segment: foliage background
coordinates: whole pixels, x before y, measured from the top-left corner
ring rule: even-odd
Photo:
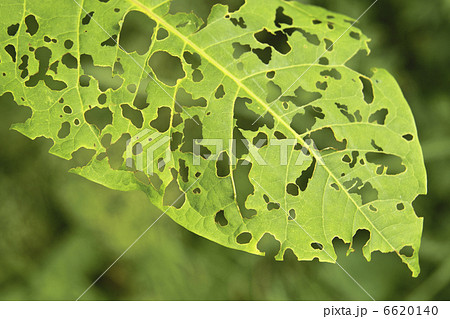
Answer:
[[[10,124],[24,120],[30,111],[15,104],[10,93],[0,97],[0,300],[75,300],[161,213],[150,204],[143,193],[122,193],[110,190],[67,172],[75,163],[62,160],[47,154],[52,143],[43,139],[32,141],[9,129]],[[345,245],[337,245],[339,261],[377,300],[450,300],[450,294],[450,212],[450,97],[448,93],[449,74],[446,66],[450,55],[448,39],[450,0],[426,2],[401,0],[392,1],[380,0],[361,20],[358,25],[364,33],[373,39],[371,44],[372,54],[368,57],[356,56],[351,65],[367,75],[371,67],[387,68],[398,81],[414,113],[422,144],[428,173],[429,195],[420,197],[414,202],[417,215],[425,217],[421,256],[422,274],[414,280],[405,265],[393,254],[375,253],[370,264],[363,259],[361,248],[368,236],[362,232],[356,236],[356,252],[345,258]],[[87,300],[362,300],[369,299],[336,265],[293,261],[277,262],[269,257],[260,257],[222,247],[188,232],[164,216],[82,299]],[[356,18],[371,4],[373,0],[301,0]],[[205,19],[213,3],[228,3],[234,0],[174,0],[173,10],[194,11]]]

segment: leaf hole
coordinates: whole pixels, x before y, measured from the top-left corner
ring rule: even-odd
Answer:
[[[409,258],[413,256],[414,254],[414,248],[411,246],[404,246],[400,251],[399,253],[404,256]]]
[[[266,232],[257,243],[257,249],[264,254],[265,257],[272,259],[279,253],[281,247],[281,243],[271,234]]]
[[[240,234],[236,237],[236,242],[239,244],[248,244],[250,242],[252,238],[252,234],[248,232],[244,232]]]
[[[219,225],[223,227],[228,225],[228,221],[225,216],[224,211],[225,210],[219,210],[215,215],[215,222]]]
[[[26,32],[30,34],[30,36],[31,36],[35,35],[38,31],[39,27],[39,25],[34,15],[28,15],[25,19],[25,23],[27,27],[27,28]]]

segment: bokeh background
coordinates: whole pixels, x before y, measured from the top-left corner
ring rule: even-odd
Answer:
[[[75,164],[47,154],[52,142],[44,139],[30,140],[9,128],[12,123],[23,121],[29,114],[28,108],[16,106],[10,93],[0,97],[0,300],[75,300],[161,213],[154,208],[143,193],[123,193],[110,190],[67,172]],[[412,278],[408,268],[393,254],[374,253],[370,264],[362,257],[361,248],[368,237],[367,233],[361,232],[356,235],[356,252],[346,257],[346,245],[337,243],[338,259],[342,266],[378,300],[450,300],[450,130],[450,106],[448,62],[450,58],[449,32],[450,0],[420,1],[397,0],[379,0],[357,25],[372,39],[370,57],[359,55],[352,60],[353,67],[368,75],[371,67],[387,68],[400,84],[415,116],[428,173],[428,195],[419,197],[414,203],[417,215],[425,217],[422,247],[420,252],[422,272],[418,278]],[[278,262],[269,257],[260,257],[226,248],[192,234],[164,216],[81,300],[368,300],[367,296],[337,265],[293,260]],[[301,0],[357,18],[374,0]],[[205,19],[213,3],[230,4],[231,0],[173,0],[172,11],[193,11]]]

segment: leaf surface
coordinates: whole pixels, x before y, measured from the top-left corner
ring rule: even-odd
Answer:
[[[0,94],[11,91],[18,102],[31,108],[32,116],[24,122],[12,127],[32,139],[42,136],[53,140],[52,154],[68,159],[89,155],[89,159],[72,171],[110,188],[126,191],[139,189],[144,191],[152,202],[185,228],[225,246],[256,254],[264,254],[263,240],[270,240],[279,246],[277,261],[292,253],[300,260],[337,261],[332,242],[337,236],[348,244],[359,229],[369,230],[370,238],[362,250],[368,261],[373,251],[396,252],[417,277],[419,271],[418,254],[422,230],[422,219],[416,216],[411,203],[418,195],[426,193],[426,174],[413,116],[395,80],[386,70],[377,69],[370,78],[347,67],[346,63],[360,50],[368,51],[368,40],[348,17],[292,1],[270,0],[250,0],[232,13],[225,5],[214,5],[206,22],[192,14],[170,12],[171,2],[158,0],[98,1],[32,1],[3,0],[1,6]],[[139,164],[139,158],[151,151],[152,161]]]

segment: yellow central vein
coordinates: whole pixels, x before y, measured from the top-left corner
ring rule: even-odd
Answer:
[[[180,32],[174,27],[137,0],[127,0],[142,10],[158,23],[162,25],[190,46],[204,58],[223,73],[231,79],[242,89],[262,106],[280,123],[288,129],[297,139],[303,145],[307,148],[311,155],[320,160],[319,154],[305,142],[303,138],[298,135],[283,119],[277,114],[259,97],[238,78],[226,69],[213,58],[209,55],[201,48]],[[339,180],[323,162],[322,167],[326,170],[329,176],[332,177],[342,190],[347,196],[357,209],[365,218],[373,228],[388,245],[403,259],[398,251],[377,228],[368,217]]]

